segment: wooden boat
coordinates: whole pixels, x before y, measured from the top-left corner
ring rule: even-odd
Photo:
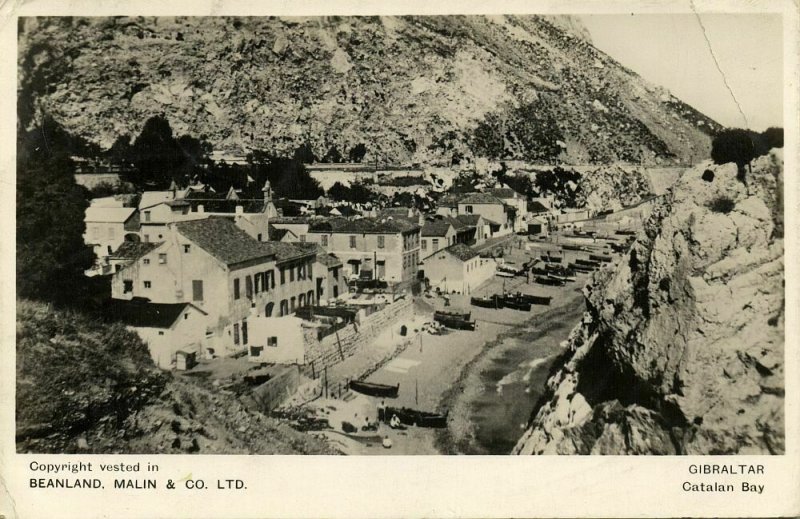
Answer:
[[[552,298],[548,296],[539,296],[527,294],[517,294],[517,299],[523,301],[528,302],[533,305],[549,305]]]
[[[461,312],[439,311],[434,311],[434,321],[437,317],[448,318],[455,318],[465,320],[469,320],[471,316],[471,312]]]
[[[393,416],[397,416],[401,424],[421,427],[436,428],[446,428],[449,411],[442,413],[437,413],[422,411],[404,407],[399,408],[387,407],[385,415],[385,421],[389,422]]]
[[[512,278],[516,276],[516,274],[498,270],[496,273],[497,276],[507,278]]]
[[[599,268],[600,266],[600,262],[591,260],[581,259],[579,258],[574,261],[578,265],[582,265],[591,268]]]
[[[612,261],[612,258],[607,256],[601,255],[589,254],[589,259],[594,261],[607,263]]]
[[[574,263],[570,263],[569,266],[573,271],[584,273],[588,273],[593,272],[594,268],[589,266],[576,264]]]
[[[566,282],[547,276],[535,276],[535,282],[541,284],[553,286],[563,286]]]
[[[544,254],[543,254],[539,257],[544,261],[550,263],[561,263],[563,258],[560,256],[552,256]]]
[[[471,305],[486,308],[500,309],[503,308],[503,299],[496,295],[489,297],[471,297]]]
[[[354,391],[366,395],[385,398],[397,398],[399,391],[399,384],[392,386],[390,385],[352,380],[349,384],[349,388]]]
[[[563,244],[562,243],[561,248],[565,250],[578,251],[587,251],[586,247],[575,245],[567,244]]]
[[[515,310],[526,311],[531,311],[531,303],[518,298],[515,296],[508,295],[510,296],[505,296],[503,300],[505,307],[510,308]]]
[[[434,321],[438,322],[447,327],[455,329],[471,330],[475,330],[475,321],[470,321],[470,313],[443,312],[437,311],[434,314]]]
[[[562,284],[566,284],[567,282],[571,282],[576,280],[576,278],[571,276],[563,276],[550,273],[547,277],[551,279],[556,280],[562,282]]]

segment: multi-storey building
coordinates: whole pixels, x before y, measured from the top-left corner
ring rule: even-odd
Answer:
[[[164,232],[163,242],[114,274],[112,281],[112,297],[122,299],[141,297],[156,303],[171,303],[190,302],[205,312],[209,323],[206,333],[207,340],[205,346],[218,352],[240,349],[248,344],[247,317],[254,308],[266,316],[289,315],[299,307],[315,302],[315,286],[313,271],[316,253],[288,243],[259,242],[237,227],[231,218],[213,217],[169,224]]]
[[[308,232],[308,241],[318,243],[329,252],[336,255],[344,264],[345,272],[350,276],[358,276],[381,280],[394,284],[416,280],[420,255],[420,225],[404,219],[384,219],[366,218],[351,220],[340,218],[332,218],[327,220],[311,223]]]

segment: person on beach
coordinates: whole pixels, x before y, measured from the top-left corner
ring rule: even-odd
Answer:
[[[378,419],[381,423],[385,421],[385,414],[386,410],[385,401],[381,400],[380,404],[379,404],[377,409],[378,411]]]

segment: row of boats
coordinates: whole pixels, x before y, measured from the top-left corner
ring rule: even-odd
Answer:
[[[524,311],[530,311],[533,305],[549,305],[552,298],[548,296],[537,296],[518,292],[515,294],[497,294],[487,297],[471,297],[471,305],[486,308],[500,309],[507,308]]]

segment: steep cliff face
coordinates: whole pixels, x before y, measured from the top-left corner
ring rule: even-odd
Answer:
[[[737,179],[736,165],[702,166],[686,171],[656,209],[628,255],[614,268],[598,273],[585,290],[587,310],[583,321],[571,333],[561,366],[548,381],[548,396],[513,452],[521,454],[733,454],[782,453],[784,449],[784,293],[782,193],[783,157],[780,149],[754,161],[744,184]]]
[[[239,152],[254,148],[289,154],[306,142],[320,158],[334,145],[344,157],[359,143],[367,146],[366,160],[449,165],[454,157],[514,158],[548,162],[557,159],[570,163],[635,162],[686,162],[691,156],[706,155],[717,124],[658,87],[654,87],[592,46],[577,21],[563,18],[500,16],[442,17],[187,18],[28,18],[20,21],[19,87],[21,120],[25,126],[44,109],[69,130],[107,147],[121,134],[137,135],[147,118],[164,112],[177,133],[204,137],[217,149]]]

